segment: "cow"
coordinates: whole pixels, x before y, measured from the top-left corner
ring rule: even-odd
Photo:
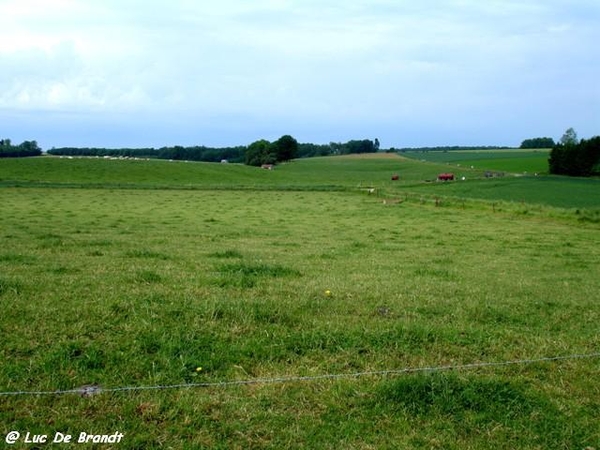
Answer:
[[[391,178],[392,181],[396,181],[399,180],[399,175],[397,174],[393,174]]]
[[[454,180],[454,174],[452,173],[442,173],[438,175],[438,180],[441,181],[450,181]]]

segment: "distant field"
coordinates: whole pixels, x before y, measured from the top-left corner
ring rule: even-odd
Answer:
[[[403,153],[403,156],[419,160],[438,163],[447,163],[458,166],[484,170],[502,171],[516,173],[520,173],[539,174],[548,172],[548,166],[549,150],[530,150],[526,151],[520,150],[481,150],[437,152],[438,151],[422,152],[409,152]]]
[[[106,186],[155,187],[193,187],[198,188],[277,187],[320,188],[333,187],[342,188],[368,184],[387,185],[394,173],[401,173],[403,181],[419,181],[435,177],[445,166],[441,164],[428,165],[392,154],[378,154],[302,159],[279,165],[273,171],[237,164],[225,164],[156,160],[143,161],[125,160],[110,160],[91,158],[72,158],[45,157],[22,159],[6,159],[0,163],[0,183],[7,184],[11,181],[39,182],[65,185],[69,184]]]
[[[412,192],[417,192],[462,198],[481,199],[491,201],[500,201],[547,206],[571,209],[580,208],[600,209],[600,179],[581,179],[555,176],[521,177],[506,176],[500,178],[459,181],[447,183],[432,183],[415,186],[406,189]]]
[[[250,185],[254,183],[268,183],[267,174],[257,169],[253,170],[245,166],[234,164],[225,165],[209,163],[157,160],[110,160],[99,158],[63,158],[46,156],[37,158],[17,159],[7,159],[0,162],[0,181],[9,185],[11,181],[24,182],[35,182],[60,185],[97,186],[101,187],[116,186],[147,188],[199,186],[240,185]]]
[[[479,199],[538,204],[564,208],[600,208],[600,180],[562,177],[516,177],[508,175],[502,178],[484,179],[484,170],[472,169],[465,164],[449,168],[446,163],[425,162],[392,154],[379,154],[302,159],[278,166],[272,171],[242,165],[153,160],[148,161],[112,160],[89,158],[72,159],[49,157],[4,160],[0,164],[0,186],[44,186],[160,189],[231,190],[229,189],[328,191],[355,191],[361,188],[373,187],[392,196],[407,192],[419,192]],[[450,170],[455,173],[457,179],[466,178],[467,182],[441,183],[426,183],[425,180],[435,180],[439,173]],[[390,181],[393,174],[401,176],[399,181]],[[526,167],[528,163],[521,163],[520,168]],[[506,159],[511,164],[517,164],[511,159]]]

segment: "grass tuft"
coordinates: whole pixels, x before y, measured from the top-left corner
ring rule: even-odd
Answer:
[[[28,264],[32,264],[35,260],[34,256],[20,254],[10,253],[6,253],[4,254],[0,254],[0,263],[7,263]]]
[[[218,282],[218,286],[225,287],[229,286],[243,288],[251,288],[256,286],[258,281],[262,279],[301,276],[300,272],[295,269],[276,264],[250,263],[240,262],[221,265],[217,269],[220,275]]]
[[[19,294],[21,290],[21,285],[19,282],[1,277],[0,278],[0,297],[4,294],[10,293]]]
[[[162,281],[162,276],[157,273],[153,271],[147,270],[143,270],[138,272],[135,278],[137,282],[142,283],[150,284],[159,283]]]
[[[132,250],[125,253],[125,257],[136,258],[146,258],[153,259],[166,260],[170,259],[168,255],[150,250],[144,249],[135,249],[137,250]]]
[[[501,378],[474,374],[462,376],[454,373],[443,372],[404,376],[396,380],[383,383],[377,388],[376,401],[384,410],[401,412],[421,422],[430,422],[442,419],[446,422],[449,429],[455,429],[464,434],[482,432],[496,439],[512,441],[514,448],[528,448],[532,446],[540,446],[546,448],[585,448],[590,442],[590,429],[586,427],[572,427],[573,418],[565,414],[549,400],[520,381],[508,381]]]
[[[208,255],[209,257],[226,259],[231,258],[231,259],[238,258],[243,258],[243,257],[242,253],[236,250],[226,250],[224,251],[220,251],[211,253]]]
[[[461,378],[453,373],[434,373],[401,377],[396,380],[382,384],[378,391],[380,401],[391,409],[399,408],[413,415],[446,414],[456,416],[470,411],[485,415],[491,419],[495,417],[513,417],[518,416],[524,419],[528,415],[535,410],[546,405],[526,393],[526,389],[521,384],[476,376]]]

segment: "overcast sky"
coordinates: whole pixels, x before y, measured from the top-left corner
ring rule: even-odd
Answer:
[[[289,133],[301,142],[325,143],[378,137],[383,147],[451,145],[518,145],[525,138],[550,136],[557,139],[571,126],[584,138],[600,134],[600,0],[218,0],[0,0],[0,136],[18,142],[35,139],[43,149],[62,146],[157,147],[168,145],[242,146],[262,138],[272,140]]]

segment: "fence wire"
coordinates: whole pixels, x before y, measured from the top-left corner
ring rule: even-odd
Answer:
[[[368,376],[393,376],[411,373],[426,372],[456,371],[483,368],[570,360],[596,358],[600,357],[600,352],[585,354],[575,354],[563,356],[545,357],[533,359],[524,359],[496,362],[484,362],[465,364],[422,367],[414,367],[386,370],[331,374],[325,374],[310,376],[291,376],[222,381],[158,385],[117,387],[107,388],[96,385],[88,385],[74,389],[49,391],[24,391],[0,392],[0,396],[33,396],[56,395],[77,394],[85,397],[98,394],[139,391],[184,389],[197,388],[217,388],[250,385],[317,381],[322,380],[331,380],[347,378],[356,378]]]

